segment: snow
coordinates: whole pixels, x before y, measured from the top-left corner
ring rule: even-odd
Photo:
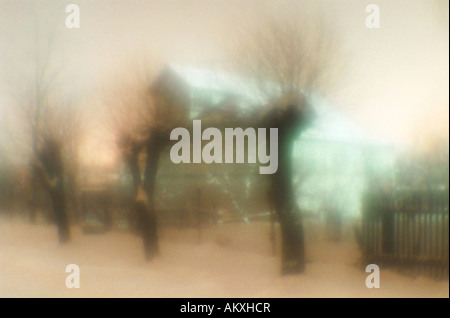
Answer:
[[[324,238],[321,224],[307,224],[307,265],[305,274],[282,277],[279,273],[279,246],[274,256],[269,239],[270,224],[263,222],[225,224],[221,226],[210,225],[202,230],[200,243],[198,230],[194,229],[165,228],[161,230],[161,256],[150,262],[145,262],[139,237],[126,232],[114,231],[101,235],[84,235],[78,227],[72,227],[72,241],[65,245],[58,245],[55,226],[50,225],[35,225],[0,219],[0,297],[214,297],[268,297],[272,298],[287,297],[449,297],[449,281],[436,281],[425,277],[415,278],[403,275],[391,270],[381,268],[380,289],[369,289],[364,285],[367,274],[359,263],[359,252],[348,230],[342,243],[330,242]],[[66,274],[65,269],[68,264],[77,264],[80,268],[80,289],[68,289],[65,285]]]

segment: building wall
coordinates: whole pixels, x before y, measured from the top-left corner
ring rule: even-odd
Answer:
[[[299,206],[304,210],[322,216],[326,209],[332,208],[336,209],[345,216],[353,217],[359,215],[361,211],[361,197],[367,186],[368,173],[375,174],[380,178],[392,180],[394,172],[394,153],[390,148],[378,145],[368,144],[358,144],[342,142],[319,140],[300,139],[296,142],[294,179]]]

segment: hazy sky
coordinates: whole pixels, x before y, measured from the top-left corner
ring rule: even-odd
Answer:
[[[115,76],[128,65],[145,62],[157,69],[166,61],[187,64],[205,64],[225,60],[229,45],[254,17],[253,13],[263,0],[170,0],[122,1],[110,0],[36,1],[0,0],[0,119],[20,100],[20,93],[32,80],[33,56],[37,33],[42,48],[54,32],[50,61],[53,68],[58,71],[58,82],[62,91],[78,100],[80,107],[94,107],[101,100],[100,96]],[[347,65],[331,102],[345,111],[369,132],[384,138],[400,141],[410,141],[420,128],[435,131],[448,139],[449,83],[448,0],[400,0],[390,1],[370,0],[322,0],[317,2],[323,10],[325,19],[332,19],[335,24],[334,30],[341,41]],[[80,6],[81,29],[65,28],[66,4],[76,3]],[[365,26],[366,6],[373,3],[380,7],[380,29],[370,29]],[[283,6],[283,1],[277,1],[278,6]]]

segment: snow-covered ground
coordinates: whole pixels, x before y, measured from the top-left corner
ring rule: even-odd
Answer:
[[[414,278],[381,268],[380,289],[367,289],[365,283],[367,275],[361,266],[357,266],[359,259],[359,252],[348,230],[342,243],[329,242],[325,239],[320,226],[309,224],[307,236],[307,266],[305,274],[283,277],[279,275],[279,252],[274,257],[269,239],[269,224],[264,222],[210,226],[202,231],[201,243],[198,239],[198,232],[193,229],[161,229],[161,256],[150,262],[145,262],[139,237],[129,233],[113,231],[103,235],[84,235],[78,227],[72,228],[72,241],[64,246],[58,244],[55,227],[50,225],[33,225],[0,219],[0,297],[301,297],[449,297],[449,281],[435,281],[426,277]],[[68,289],[64,283],[68,274],[64,271],[68,264],[77,264],[80,268],[80,289]]]

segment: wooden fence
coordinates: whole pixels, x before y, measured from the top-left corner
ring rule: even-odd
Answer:
[[[365,262],[385,266],[393,266],[417,276],[425,275],[437,278],[449,278],[449,195],[447,190],[433,191],[398,194],[393,200],[377,197],[378,200],[372,200],[371,204],[365,207],[362,223],[360,242]]]

